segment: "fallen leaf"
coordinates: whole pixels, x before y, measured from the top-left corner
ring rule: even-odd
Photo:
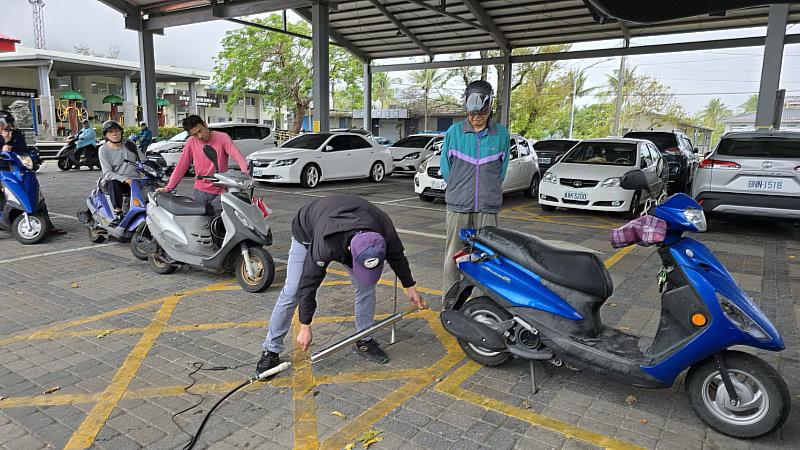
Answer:
[[[74,288],[79,288],[79,283],[77,282],[72,282],[71,287]]]
[[[24,292],[22,291],[17,291],[17,294],[20,295],[24,295]]]
[[[793,255],[792,255],[787,258],[790,260],[796,260],[796,257]]]
[[[0,401],[4,400],[6,397],[2,396],[0,396]]]
[[[383,437],[378,436],[371,439],[367,440],[363,442],[363,445],[365,449],[370,447],[371,445],[382,441]]]
[[[346,450],[353,450],[355,448],[355,444],[353,443],[349,443],[351,444],[347,444],[344,448]]]
[[[617,305],[616,303],[610,303],[609,306],[614,307],[618,306]]]
[[[97,339],[103,338],[112,332],[112,330],[105,330],[96,336]]]
[[[631,406],[638,400],[636,396],[632,395],[630,395],[625,399],[625,403]]]
[[[648,422],[648,420],[646,419],[641,419],[640,422],[642,424],[647,424]]]
[[[435,377],[435,382],[437,383],[441,382],[441,377],[437,377],[436,379]]]
[[[177,297],[181,297],[185,295],[186,294],[180,293],[173,293],[173,296]]]
[[[60,386],[55,386],[44,391],[43,394],[45,395],[53,393],[59,390],[60,390]]]
[[[335,416],[343,420],[346,420],[346,415],[339,411],[334,411],[330,413],[333,416]]]
[[[624,331],[631,330],[631,327],[619,327],[620,330]]]
[[[529,405],[528,401],[523,401],[522,406],[525,409],[530,409],[530,403]]]
[[[373,429],[371,429],[371,430],[365,433],[356,439],[358,441],[364,443],[367,441],[374,439],[380,434],[383,432]]]

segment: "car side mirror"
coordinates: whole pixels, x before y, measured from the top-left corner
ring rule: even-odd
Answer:
[[[646,175],[639,168],[634,170],[630,171],[623,176],[621,180],[620,187],[627,190],[648,190],[649,192],[650,187],[647,181]]]
[[[334,147],[330,145],[326,145],[324,149],[325,152],[330,152],[334,150]]]

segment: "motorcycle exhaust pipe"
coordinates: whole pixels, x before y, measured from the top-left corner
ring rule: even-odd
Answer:
[[[370,327],[354,334],[349,337],[331,345],[326,348],[315,353],[310,358],[312,364],[317,362],[326,356],[342,349],[353,343],[378,331],[394,324],[404,317],[407,314],[415,310],[410,310],[408,311],[394,314],[381,321],[376,323]]]

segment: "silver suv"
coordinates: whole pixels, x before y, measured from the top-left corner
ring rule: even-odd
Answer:
[[[739,214],[771,217],[800,219],[800,133],[780,131],[763,132],[734,132],[725,134],[716,147],[700,164],[697,170],[692,194],[706,212]]]

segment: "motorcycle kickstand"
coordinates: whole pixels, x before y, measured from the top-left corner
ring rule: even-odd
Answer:
[[[538,393],[538,389],[536,385],[535,378],[535,369],[534,360],[529,360],[531,378],[531,382],[532,394],[535,394],[534,395]]]
[[[245,269],[249,277],[253,277],[255,275],[255,271],[252,265],[250,258],[249,252],[249,248],[246,244],[242,243],[241,246],[241,251],[245,265]]]

